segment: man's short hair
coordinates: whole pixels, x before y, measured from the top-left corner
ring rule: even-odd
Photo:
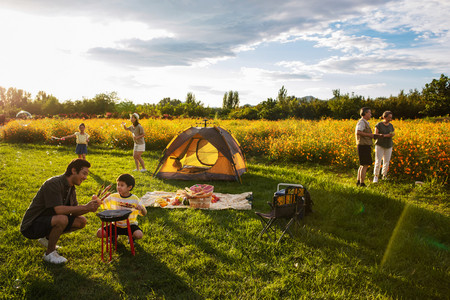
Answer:
[[[79,158],[72,160],[67,167],[65,174],[68,177],[72,175],[72,170],[74,167],[77,173],[78,174],[84,166],[85,167],[90,168],[91,166],[91,164],[87,161],[83,159]]]
[[[372,110],[368,107],[364,107],[360,109],[360,116],[362,117],[370,110]]]
[[[125,174],[120,175],[117,179],[117,181],[125,182],[127,186],[132,186],[131,190],[130,191],[134,188],[135,184],[135,180],[133,176],[130,174],[125,173]]]

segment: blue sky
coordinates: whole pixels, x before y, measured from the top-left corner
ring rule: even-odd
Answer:
[[[131,100],[137,103],[155,103],[166,97],[184,101],[188,92],[192,92],[205,106],[220,107],[224,93],[230,90],[239,92],[241,104],[257,104],[271,97],[275,98],[280,88],[284,85],[290,95],[300,97],[312,95],[321,99],[331,99],[333,89],[340,89],[342,93],[353,93],[367,97],[386,97],[414,89],[421,90],[425,84],[444,73],[448,76],[450,65],[450,20],[450,1],[439,0],[423,1],[414,0],[396,1],[369,0],[283,1],[152,1],[138,0],[116,1],[75,1],[3,0],[0,4],[0,86],[21,88],[35,95],[41,90],[57,97],[60,101],[90,98],[97,94],[115,91],[122,100]]]

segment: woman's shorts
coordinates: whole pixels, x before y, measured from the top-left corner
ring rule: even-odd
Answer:
[[[137,152],[144,152],[145,150],[145,143],[143,144],[136,144],[135,142],[134,147],[134,151]]]
[[[87,154],[87,145],[85,144],[77,144],[76,147],[76,154]]]
[[[358,154],[359,158],[360,165],[371,165],[372,163],[372,158],[371,154],[372,150],[371,149],[371,145],[357,145]]]
[[[52,230],[51,221],[53,216],[40,216],[34,220],[31,226],[22,232],[23,235],[27,238],[32,239],[36,239],[45,237],[49,235],[51,230]],[[67,215],[68,219],[68,224],[65,229],[64,232],[68,232],[71,228],[75,219],[75,217],[71,215]]]

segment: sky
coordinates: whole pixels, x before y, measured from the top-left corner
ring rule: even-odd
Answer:
[[[270,98],[276,98],[281,87],[285,86],[288,96],[312,96],[325,100],[333,98],[333,90],[373,98],[397,95],[402,91],[419,90],[441,74],[450,75],[450,0],[406,0],[402,1],[360,0],[277,1],[255,0],[226,1],[206,0],[197,1],[181,0],[150,1],[144,0],[58,0],[0,0],[0,86],[7,88],[12,87],[30,92],[33,98],[40,90],[52,95],[61,101],[91,98],[98,94],[116,92],[121,101],[132,101],[137,104],[156,103],[167,97],[184,101],[189,92],[206,106],[221,107],[224,94],[231,90],[238,91],[241,105],[255,105]]]

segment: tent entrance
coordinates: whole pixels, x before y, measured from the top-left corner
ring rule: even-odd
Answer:
[[[188,147],[184,155],[179,160],[182,166],[180,171],[184,173],[192,173],[203,172],[209,169],[216,164],[219,157],[219,153],[217,149],[210,143],[206,139],[200,138],[193,138],[190,142]]]

